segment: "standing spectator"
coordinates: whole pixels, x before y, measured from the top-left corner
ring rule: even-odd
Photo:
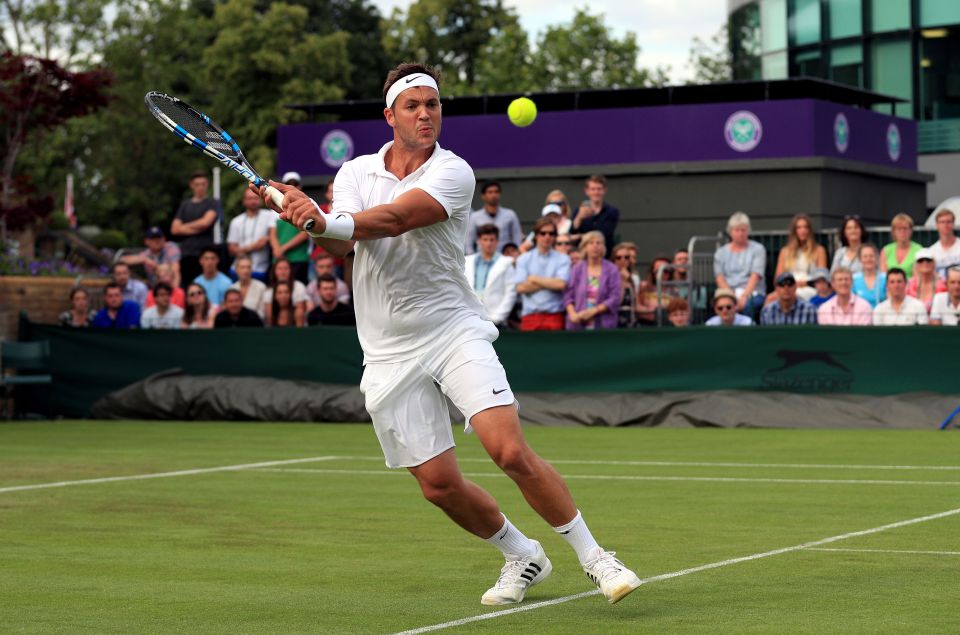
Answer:
[[[469,283],[480,298],[489,317],[499,328],[504,328],[515,303],[517,295],[513,259],[497,252],[499,230],[494,224],[487,224],[477,229],[477,244],[480,251],[465,257],[465,274]]]
[[[323,253],[314,260],[314,267],[316,274],[315,278],[306,287],[306,293],[309,300],[309,305],[316,306],[319,302],[319,295],[318,280],[325,275],[333,276],[336,283],[337,291],[337,301],[348,306],[351,301],[351,293],[347,284],[335,275],[334,257],[327,253]]]
[[[220,260],[219,253],[215,247],[208,247],[203,250],[200,260],[201,272],[192,282],[203,287],[211,303],[218,305],[222,303],[225,291],[232,285],[233,281],[218,269]],[[188,294],[188,305],[189,303],[189,292]]]
[[[275,223],[268,233],[274,262],[282,258],[286,260],[291,268],[293,278],[305,285],[308,279],[309,260],[311,245],[308,235],[286,221],[275,219]],[[283,182],[300,190],[302,181],[298,172],[288,172],[283,175]]]
[[[845,267],[855,274],[861,271],[862,267],[859,258],[859,249],[866,239],[866,229],[858,215],[844,216],[843,224],[840,232],[841,248],[835,252],[831,266],[831,273],[839,267]]]
[[[865,300],[852,294],[852,287],[853,273],[845,267],[839,266],[832,273],[832,285],[835,292],[834,296],[820,306],[817,312],[818,323],[822,325],[840,325],[847,326],[868,325],[872,324],[872,306]]]
[[[953,265],[947,271],[947,277],[946,281],[947,291],[943,293],[938,293],[934,298],[930,314],[930,324],[935,325],[958,326],[960,322],[960,265]]]
[[[175,243],[167,241],[164,233],[160,227],[155,226],[148,229],[145,235],[144,241],[146,249],[138,254],[124,255],[120,260],[130,265],[139,265],[143,266],[150,284],[155,285],[159,280],[156,268],[161,265],[166,265],[172,269],[174,286],[180,286],[180,270],[181,250]]]
[[[737,297],[734,291],[729,288],[720,287],[714,292],[713,307],[715,315],[707,320],[705,326],[751,326],[755,323],[749,316],[742,314],[737,311]]]
[[[135,302],[141,311],[145,308],[147,300],[148,290],[147,286],[142,282],[131,277],[129,265],[124,262],[117,262],[113,264],[112,271],[113,281],[117,283],[122,289],[124,300]]]
[[[81,328],[91,326],[97,315],[95,311],[90,310],[89,305],[89,299],[87,291],[81,287],[72,287],[69,297],[71,305],[70,309],[60,314],[58,318],[58,322],[60,326]]]
[[[561,210],[560,206],[553,203],[548,203],[542,208],[541,217],[549,219],[556,227],[562,219]],[[535,237],[533,232],[531,231],[520,246],[520,250],[523,254],[534,248],[535,242]],[[563,235],[558,232],[558,241],[562,239],[572,247],[574,246],[571,238],[567,235]]]
[[[898,268],[902,270],[908,279],[913,276],[913,269],[916,253],[923,247],[912,240],[914,221],[908,214],[899,213],[892,219],[890,228],[893,241],[882,248],[880,264],[882,271],[887,272],[894,268]]]
[[[569,201],[563,191],[558,189],[550,191],[545,199],[545,205],[558,205],[561,210],[561,215],[557,222],[558,237],[567,236],[570,232],[572,226],[572,222]]]
[[[638,287],[637,280],[634,275],[631,251],[632,243],[621,243],[614,247],[612,261],[619,268],[621,289],[620,296],[620,303],[618,313],[618,328],[632,328],[636,322],[636,307]]]
[[[192,173],[189,183],[192,194],[191,198],[181,202],[171,226],[171,235],[178,240],[181,252],[180,269],[181,284],[191,282],[201,271],[199,260],[204,249],[213,245],[214,225],[220,214],[220,202],[207,196],[209,181],[204,170]]]
[[[736,212],[728,219],[727,232],[732,241],[717,250],[714,257],[714,271],[717,288],[728,289],[735,293],[737,312],[753,315],[763,303],[766,292],[764,276],[766,265],[766,253],[762,245],[748,238],[751,228],[749,216],[742,212]]]
[[[605,244],[611,245],[615,244],[615,236],[619,220],[620,213],[618,209],[606,203],[605,199],[607,192],[607,182],[605,177],[601,175],[592,175],[586,179],[584,191],[587,199],[582,202],[572,222],[571,235],[575,240],[579,240],[582,235],[590,231],[600,231],[604,236]]]
[[[827,268],[827,254],[825,248],[816,242],[810,218],[804,214],[799,214],[792,219],[789,228],[789,235],[787,244],[780,251],[774,278],[785,272],[791,273],[797,285],[796,296],[803,300],[809,301],[817,292],[810,284],[814,268]],[[768,301],[779,295],[776,291],[768,296]]]
[[[319,276],[316,281],[318,288],[318,300],[315,307],[309,312],[306,318],[307,324],[311,326],[325,325],[340,326],[356,326],[356,319],[353,307],[347,303],[340,302],[337,295],[337,280],[331,273],[326,273]]]
[[[566,320],[565,329],[570,330],[587,330],[617,328],[621,284],[619,268],[605,258],[607,252],[603,234],[598,231],[590,231],[582,235],[579,249],[582,255],[581,261],[571,269],[563,300],[563,305],[566,312]]]
[[[308,312],[309,298],[306,291],[306,287],[301,281],[294,279],[292,265],[285,258],[279,258],[273,265],[270,275],[270,286],[263,295],[262,304],[260,313],[264,316],[265,321],[269,325],[266,312],[273,301],[273,291],[280,282],[286,282],[292,289],[292,302],[304,315]]]
[[[111,282],[104,286],[103,299],[104,306],[96,315],[91,326],[101,328],[127,329],[139,328],[141,312],[138,303],[124,299],[121,286],[115,282]]]
[[[546,218],[542,216],[535,225],[536,249],[521,255],[516,262],[515,279],[517,283],[517,292],[522,299],[521,331],[548,330],[564,330],[563,295],[570,272],[570,258],[553,249],[553,244],[557,236],[556,225]]]
[[[672,279],[672,273],[668,268],[671,263],[671,259],[663,254],[654,257],[647,276],[639,285],[636,313],[639,325],[656,325],[658,321],[658,313],[664,310],[674,296],[668,290],[661,288],[658,292],[657,277],[659,272],[661,283],[669,283]]]
[[[952,266],[960,263],[960,243],[955,234],[955,213],[949,209],[944,208],[937,211],[935,218],[936,226],[940,239],[929,248],[935,260],[938,275],[942,278],[946,278],[946,272]]]
[[[874,308],[886,299],[886,273],[878,270],[879,264],[879,250],[873,245],[868,243],[861,246],[860,252],[861,272],[855,273],[853,279],[853,292],[865,300]]]
[[[179,329],[184,315],[184,310],[172,303],[172,287],[168,283],[158,282],[152,290],[155,304],[144,311],[141,317],[140,327],[144,329]]]
[[[211,303],[203,286],[197,283],[191,283],[187,290],[187,306],[184,312],[182,327],[192,329],[207,329],[212,328],[218,310],[217,306]]]
[[[477,230],[483,225],[492,224],[497,226],[500,237],[504,243],[513,243],[521,247],[523,240],[523,236],[518,217],[514,210],[501,206],[501,184],[496,181],[487,181],[481,187],[481,198],[484,204],[482,208],[472,212],[468,218],[465,248],[465,255],[476,253]]]
[[[165,263],[157,266],[155,271],[157,276],[158,282],[163,282],[171,286],[172,290],[171,302],[182,309],[186,306],[184,289],[174,283],[174,276],[173,269],[170,264]],[[153,289],[148,292],[146,304],[148,308],[154,306],[155,302],[153,295]]]
[[[243,305],[243,296],[239,289],[232,287],[226,291],[224,298],[224,307],[216,316],[214,320],[214,328],[257,327],[263,327],[264,323],[257,313]]]
[[[812,271],[809,281],[817,293],[810,299],[810,303],[817,309],[825,303],[834,297],[835,293],[830,280],[830,272],[824,268],[817,268]]]
[[[690,320],[689,304],[685,299],[679,298],[675,298],[671,300],[666,309],[669,322],[674,327],[685,327],[689,326]]]
[[[251,259],[252,277],[265,282],[270,264],[270,231],[277,221],[276,213],[261,207],[262,201],[256,193],[249,189],[244,189],[242,200],[244,212],[230,221],[227,240],[230,255],[236,259],[239,255],[248,255]],[[231,266],[231,276],[236,276],[236,261]]]
[[[300,327],[304,325],[305,319],[304,305],[295,303],[293,299],[293,285],[288,281],[279,281],[273,286],[270,303],[266,305],[265,318],[266,325],[270,327]]]
[[[945,281],[938,277],[936,271],[936,266],[931,249],[923,248],[917,252],[914,263],[914,276],[909,280],[906,290],[908,296],[916,298],[922,302],[929,314],[935,294],[947,291]]]
[[[906,295],[907,280],[905,272],[901,269],[894,267],[887,272],[887,289],[888,299],[880,303],[873,311],[873,325],[878,326],[897,326],[926,325],[929,320],[925,306],[918,300]]]
[[[797,291],[798,286],[793,274],[788,271],[778,275],[775,281],[777,298],[763,309],[761,315],[761,324],[765,326],[770,325],[794,325],[817,324],[817,316],[816,309],[809,303],[799,298]]]
[[[241,291],[242,305],[246,308],[260,314],[262,310],[264,299],[268,289],[266,284],[252,277],[252,261],[249,255],[242,255],[237,257],[234,264],[238,279],[229,288]]]

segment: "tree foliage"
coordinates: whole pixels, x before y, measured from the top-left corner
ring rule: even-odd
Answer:
[[[732,81],[733,77],[731,56],[728,44],[728,28],[724,26],[706,41],[698,37],[694,37],[689,54],[689,63],[695,72],[690,84],[699,84],[717,83]]]

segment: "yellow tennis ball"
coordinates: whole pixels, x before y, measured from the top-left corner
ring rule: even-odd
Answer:
[[[537,117],[537,109],[535,103],[530,99],[526,97],[521,97],[514,100],[509,104],[507,112],[509,119],[515,126],[524,127],[531,125]]]

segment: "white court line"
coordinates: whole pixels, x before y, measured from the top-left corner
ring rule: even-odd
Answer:
[[[869,529],[846,533],[792,546],[735,558],[729,559],[650,577],[641,580],[642,585],[736,564],[808,549],[835,542],[876,533],[960,514],[960,508],[951,510],[930,515],[896,522]],[[415,635],[459,626],[474,622],[492,619],[554,605],[598,594],[599,590],[586,592],[504,610],[491,612],[400,632],[394,635]]]
[[[939,555],[960,556],[960,551],[939,551],[917,550],[898,550],[876,549],[852,549],[824,548],[810,548],[809,551],[830,552],[869,553],[909,554],[932,555]]]
[[[828,484],[909,485],[960,486],[960,481],[882,480],[853,479],[849,480],[831,479],[791,479],[732,477],[693,477],[671,476],[629,475],[600,475],[568,474],[564,473],[563,478],[569,480],[607,480],[652,481],[703,482],[765,483],[792,484]],[[325,474],[390,476],[407,475],[405,471],[380,470],[320,469],[300,468],[267,468],[253,470],[261,472],[279,472]],[[463,472],[463,475],[471,478],[486,477],[506,477],[502,472]]]
[[[0,488],[0,493],[23,491],[81,485],[161,478],[251,469],[279,465],[283,465],[334,460],[339,457],[331,456],[305,458],[262,462],[205,468],[191,469],[167,472],[129,475],[44,483],[6,487]]]

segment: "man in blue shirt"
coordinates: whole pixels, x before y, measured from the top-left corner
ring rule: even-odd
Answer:
[[[791,272],[783,272],[775,280],[777,299],[763,308],[761,315],[761,325],[788,325],[817,324],[817,317],[816,308],[809,303],[797,298],[797,289],[796,280]]]
[[[517,292],[522,298],[522,316],[520,329],[524,331],[543,330],[564,330],[564,314],[562,304],[563,295],[569,275],[570,265],[569,257],[553,249],[557,234],[557,228],[554,222],[545,216],[540,218],[534,228],[536,248],[520,256],[517,261],[515,279],[517,283]]]
[[[113,281],[117,283],[121,288],[124,300],[132,301],[136,303],[141,311],[146,307],[148,292],[147,286],[142,282],[132,278],[129,266],[126,262],[117,262],[112,266]]]
[[[139,328],[141,317],[140,309],[137,303],[123,299],[123,290],[119,284],[112,282],[106,285],[104,289],[104,307],[96,315],[92,323],[93,327],[122,329]]]
[[[193,282],[203,287],[210,302],[219,306],[223,304],[224,295],[233,283],[230,278],[218,270],[219,256],[217,250],[211,247],[203,249],[200,259],[202,273],[195,278]]]

